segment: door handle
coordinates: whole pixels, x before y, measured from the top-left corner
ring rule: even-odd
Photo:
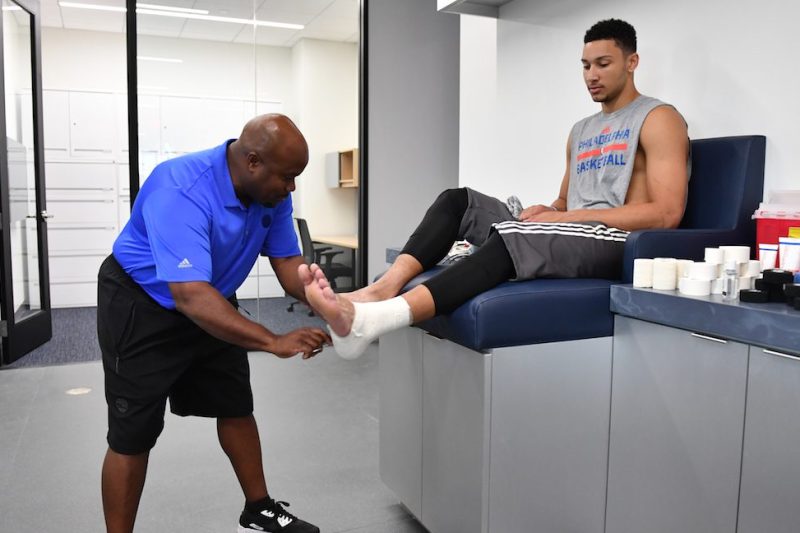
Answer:
[[[788,354],[778,352],[766,349],[762,349],[763,353],[788,359],[796,361],[800,360],[800,357]]]
[[[41,211],[40,213],[40,217],[42,221],[46,221],[48,219],[53,218],[56,216],[54,215],[48,214],[47,211]],[[36,215],[27,215],[26,218],[30,219],[34,219],[37,218]]]
[[[693,337],[702,339],[719,343],[723,344],[727,344],[727,340],[695,333],[690,333]]]

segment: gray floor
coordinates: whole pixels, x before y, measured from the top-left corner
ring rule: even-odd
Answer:
[[[377,356],[375,345],[358,361],[343,361],[330,350],[311,360],[280,360],[268,354],[251,353],[252,381],[270,491],[274,497],[291,502],[291,511],[321,527],[323,532],[382,533],[421,533],[425,531],[407,512],[378,478],[378,429]],[[105,448],[105,410],[101,367],[99,361],[68,365],[0,370],[0,532],[81,533],[104,531],[99,489],[100,467]],[[167,416],[165,431],[151,455],[150,466],[136,529],[138,533],[162,533],[167,531],[234,532],[243,499],[234,476],[217,443],[214,421]],[[64,392],[79,386],[92,389],[87,395],[71,396]]]

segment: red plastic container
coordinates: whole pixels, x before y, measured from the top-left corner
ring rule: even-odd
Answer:
[[[800,219],[796,218],[757,218],[757,241],[756,246],[758,251],[758,245],[763,244],[770,244],[779,245],[779,237],[784,237],[788,236],[789,228],[794,227],[800,227]],[[780,256],[775,263],[780,265]],[[756,258],[760,259],[760,251]]]

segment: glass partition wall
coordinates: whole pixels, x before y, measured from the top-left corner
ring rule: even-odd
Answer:
[[[158,0],[158,4],[139,4],[136,13],[136,52],[138,112],[138,184],[142,183],[157,163],[178,155],[217,146],[226,140],[238,137],[245,122],[256,115],[275,112],[286,114],[298,125],[309,143],[309,165],[297,181],[297,189],[293,194],[294,216],[305,220],[316,246],[339,252],[333,259],[352,268],[336,280],[340,290],[350,290],[357,285],[355,266],[357,262],[359,206],[358,164],[348,166],[348,158],[358,153],[359,0]],[[237,295],[241,301],[285,295],[267,259],[261,257]]]
[[[45,199],[42,148],[41,97],[40,7],[36,0],[2,0],[2,19],[0,28],[2,59],[0,82],[4,95],[0,113],[0,122],[5,133],[0,140],[0,196],[2,261],[0,265],[0,306],[2,310],[0,364],[12,362],[51,338],[51,326],[47,255],[47,214]]]
[[[16,358],[50,337],[50,309],[96,306],[96,273],[129,216],[131,198],[158,162],[185,153],[211,147],[238,136],[246,120],[260,113],[283,112],[295,121],[309,140],[310,160],[293,196],[296,217],[304,219],[315,246],[338,252],[334,260],[345,265],[336,281],[339,290],[348,290],[364,282],[356,272],[365,252],[364,180],[359,175],[359,60],[360,14],[364,0],[153,0],[138,4],[132,0],[2,0],[6,142],[1,151],[7,160],[4,197],[13,204],[4,210],[4,259],[8,259],[0,289],[8,306],[0,328],[34,329],[34,335],[17,335]],[[245,300],[284,295],[267,260],[260,260],[238,295]],[[129,78],[132,72],[136,77],[136,123],[129,121]],[[126,31],[132,17],[137,30],[129,36]],[[131,35],[135,41],[136,54],[129,58]],[[1,360],[9,363],[9,349]],[[130,139],[130,123],[136,135]]]

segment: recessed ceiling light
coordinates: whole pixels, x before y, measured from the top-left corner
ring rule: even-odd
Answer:
[[[141,14],[165,16],[200,20],[260,26],[274,27],[290,29],[304,29],[303,25],[251,19],[247,19],[196,14],[188,13],[180,13],[137,8],[137,14]]]
[[[122,12],[126,12],[126,8],[122,7],[93,4],[89,4],[72,2],[59,2],[60,7],[66,7],[88,9],[98,10],[103,11]]]
[[[90,393],[92,389],[87,387],[78,387],[80,388],[75,388],[69,389],[64,392],[68,395],[74,395],[72,396],[80,395],[84,395]]]
[[[265,27],[271,27],[300,30],[304,29],[304,25],[261,20],[215,16],[191,12],[166,10],[166,6],[158,6],[158,9],[137,7],[136,12],[140,15],[150,15],[170,17],[238,24],[242,24]],[[121,7],[71,2],[63,1],[58,3],[62,7],[66,7],[88,9],[117,12],[126,12],[126,8]]]
[[[177,12],[182,13],[191,13],[207,15],[209,12],[208,10],[187,8],[168,6],[152,4],[140,3],[136,4],[137,9],[140,8],[160,10]]]
[[[183,61],[182,59],[174,58],[159,57],[143,56],[137,56],[137,59],[140,60],[160,62],[175,63],[182,63]]]

